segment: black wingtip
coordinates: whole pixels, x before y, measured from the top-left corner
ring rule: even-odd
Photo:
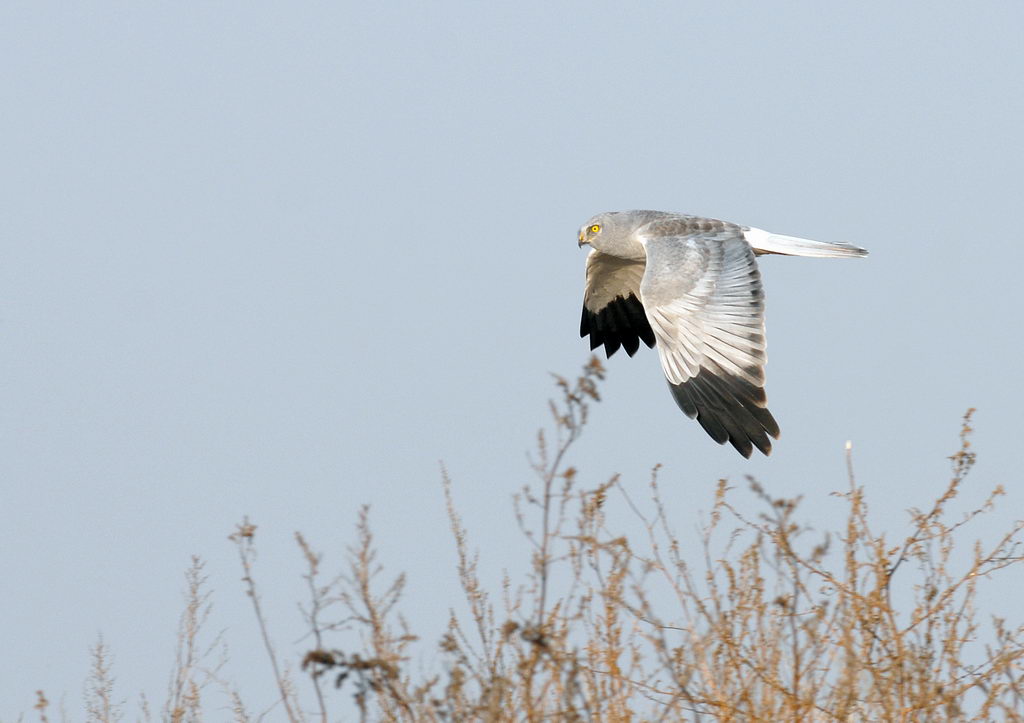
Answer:
[[[590,336],[591,350],[603,345],[608,358],[622,347],[631,358],[639,350],[641,340],[651,349],[656,345],[654,333],[648,321],[642,304],[635,295],[631,294],[627,297],[618,296],[595,313],[584,305],[581,318],[580,329],[580,337]]]
[[[765,405],[764,389],[738,377],[713,373],[703,366],[695,377],[679,385],[669,384],[676,403],[687,416],[696,420],[710,437],[720,444],[730,443],[742,456],[749,459],[755,448],[767,457],[772,451],[771,438],[779,438],[779,426]]]
[[[753,445],[750,441],[739,439],[734,437],[730,437],[730,442],[732,445],[744,458],[749,459],[752,455],[753,449]],[[764,450],[759,447],[760,451],[764,452]],[[769,453],[770,451],[770,445],[769,447]]]

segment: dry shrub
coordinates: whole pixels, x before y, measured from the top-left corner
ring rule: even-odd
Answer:
[[[948,512],[975,460],[970,444],[970,412],[965,415],[950,483],[927,512],[913,510],[907,535],[893,541],[871,529],[865,494],[850,471],[845,529],[816,541],[798,520],[798,500],[774,499],[752,479],[750,485],[766,512],[748,520],[730,502],[733,492],[720,480],[700,539],[701,559],[689,559],[662,503],[655,470],[650,484],[652,513],[644,514],[615,477],[593,489],[582,489],[565,457],[583,429],[604,370],[594,357],[574,383],[557,377],[561,400],[552,404],[553,430],[539,432],[533,467],[535,481],[515,498],[515,512],[531,553],[531,577],[519,586],[506,579],[499,596],[484,589],[446,471],[442,475],[468,616],[452,615],[440,645],[446,663],[444,675],[421,681],[407,674],[410,638],[404,624],[389,624],[403,587],[401,578],[376,597],[371,583],[381,572],[374,560],[365,509],[360,515],[359,536],[339,597],[365,632],[363,653],[324,649],[322,637],[305,660],[315,679],[329,671],[357,677],[356,700],[364,720],[712,720],[735,721],[824,720],[1019,720],[1022,716],[1022,627],[998,618],[983,622],[976,606],[979,582],[1020,561],[1020,522],[984,550],[977,542],[963,565],[954,565],[966,524],[992,510],[1001,489],[994,490],[979,508],[954,522]],[[620,496],[641,520],[646,534],[632,540],[609,531],[603,509],[610,494]]]
[[[820,539],[799,521],[799,500],[776,499],[751,479],[749,486],[765,511],[752,519],[733,506],[734,491],[722,480],[715,488],[700,539],[683,543],[672,527],[653,470],[649,501],[637,505],[617,478],[585,489],[566,457],[583,430],[605,371],[594,357],[575,381],[555,377],[560,399],[551,403],[552,429],[539,431],[532,469],[535,479],[514,498],[515,515],[530,550],[530,575],[519,584],[506,577],[499,591],[486,590],[446,472],[442,469],[443,487],[456,550],[465,614],[452,613],[439,645],[444,669],[425,676],[411,662],[417,640],[400,614],[405,577],[387,578],[377,559],[367,509],[361,509],[345,572],[325,579],[320,556],[300,534],[296,538],[306,564],[309,600],[302,608],[311,642],[300,658],[307,680],[292,680],[273,646],[253,573],[255,526],[244,520],[233,535],[246,587],[278,687],[279,704],[269,715],[290,721],[325,720],[357,713],[361,720],[412,721],[629,721],[633,720],[812,721],[976,721],[1024,719],[1024,626],[978,611],[979,583],[1022,561],[1020,521],[987,545],[963,542],[969,524],[991,511],[1003,490],[996,488],[975,510],[954,520],[950,509],[976,459],[970,444],[970,411],[965,415],[949,484],[927,511],[913,510],[905,536],[892,538],[871,528],[867,497],[850,470],[844,527]],[[201,720],[201,697],[195,641],[207,608],[200,562],[193,565],[167,719]],[[623,501],[641,522],[642,533],[628,537],[610,530],[604,513],[610,497]],[[99,656],[89,711],[103,710],[116,714],[109,702],[109,666]],[[250,721],[238,692],[228,688],[236,721]]]

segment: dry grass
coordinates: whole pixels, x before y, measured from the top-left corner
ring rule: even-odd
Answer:
[[[232,535],[255,620],[277,687],[279,705],[256,719],[247,712],[240,694],[221,681],[220,663],[207,667],[212,647],[198,642],[210,607],[200,560],[190,568],[172,683],[162,720],[203,721],[206,685],[215,681],[230,698],[234,720],[323,721],[352,718],[394,721],[642,721],[667,720],[720,721],[975,721],[1024,719],[1024,628],[1019,620],[988,619],[978,608],[981,584],[1022,561],[1021,522],[983,544],[964,539],[971,525],[992,510],[1003,490],[996,488],[972,512],[954,518],[950,510],[976,460],[970,444],[970,411],[964,417],[950,481],[932,505],[912,513],[906,534],[893,538],[872,529],[867,496],[850,471],[848,489],[838,494],[848,510],[842,528],[821,538],[800,523],[799,500],[777,499],[751,480],[749,485],[765,511],[752,519],[734,507],[735,491],[719,481],[699,540],[681,543],[652,473],[649,500],[635,501],[616,478],[586,489],[565,459],[584,428],[604,370],[594,357],[576,380],[556,379],[560,399],[551,404],[552,428],[539,432],[531,469],[535,479],[516,496],[513,507],[529,551],[530,574],[520,583],[507,578],[499,590],[486,589],[446,471],[442,470],[443,486],[457,557],[464,614],[452,613],[439,645],[443,663],[433,674],[418,673],[410,661],[419,646],[400,613],[406,586],[403,575],[386,576],[377,559],[367,509],[361,509],[345,571],[325,578],[322,558],[300,534],[295,537],[305,562],[308,599],[301,609],[309,632],[307,648],[287,659],[300,663],[303,675],[293,680],[273,644],[254,574],[256,527],[245,520]],[[114,697],[109,653],[101,642],[95,647],[87,707],[89,720],[118,721],[121,705]],[[643,531],[628,538],[610,529],[604,511],[611,497],[632,509]],[[48,702],[40,691],[37,713],[45,722]]]
[[[101,636],[91,649],[91,663],[85,696],[86,720],[93,722],[101,722],[118,721],[122,719],[121,709],[124,702],[115,701],[114,694],[115,679],[112,674],[112,657]]]

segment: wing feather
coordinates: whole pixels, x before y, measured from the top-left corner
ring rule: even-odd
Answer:
[[[589,336],[592,350],[604,345],[606,356],[611,357],[621,346],[630,357],[638,351],[641,342],[652,348],[655,344],[655,337],[639,297],[639,288],[644,272],[644,262],[619,258],[592,250],[587,258],[586,284],[580,329],[580,337]]]
[[[766,406],[764,387],[765,342],[763,293],[753,251],[740,228],[725,224],[690,227],[675,221],[650,223],[635,234],[647,249],[646,270],[640,285],[640,295],[657,344],[661,364],[677,404],[688,417],[695,418],[712,439],[722,444],[728,442],[747,458],[755,448],[767,455],[771,450],[770,437],[778,438],[779,427]]]

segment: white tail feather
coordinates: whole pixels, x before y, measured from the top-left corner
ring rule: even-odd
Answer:
[[[758,253],[779,254],[796,256],[826,258],[839,257],[863,257],[868,254],[867,250],[850,244],[823,242],[777,234],[770,233],[761,229],[749,228],[744,231],[744,236],[753,249]]]

